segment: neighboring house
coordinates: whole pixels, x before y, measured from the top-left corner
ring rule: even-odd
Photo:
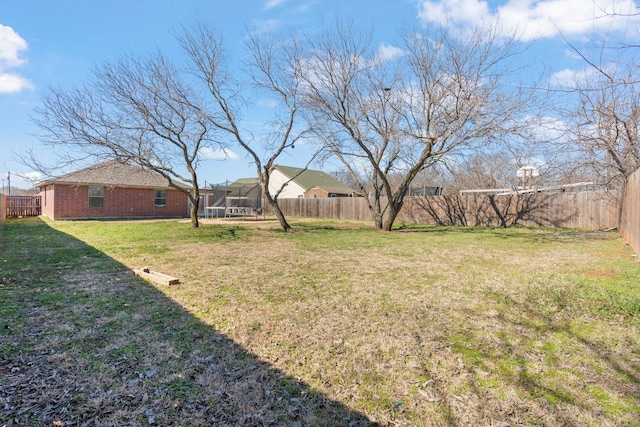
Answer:
[[[42,214],[54,219],[118,218],[167,217],[188,217],[188,199],[187,195],[169,186],[167,179],[156,173],[148,171],[136,166],[116,160],[111,160],[41,182],[35,186],[40,190]]]
[[[284,185],[288,182],[280,194],[278,198],[316,198],[339,197],[353,197],[357,193],[352,189],[345,185],[330,175],[322,171],[283,166],[278,165],[273,168],[270,178],[270,191],[273,195]]]

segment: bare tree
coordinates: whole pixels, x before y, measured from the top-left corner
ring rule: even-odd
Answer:
[[[567,184],[575,182],[575,178],[566,173],[566,167],[558,157],[564,155],[551,150],[549,145],[539,143],[543,138],[540,134],[541,125],[536,128],[538,135],[529,135],[526,139],[513,140],[488,147],[478,149],[466,156],[460,156],[452,161],[444,163],[443,183],[450,192],[457,193],[461,190],[496,189],[507,189],[511,191],[516,191],[524,186],[537,187]],[[526,176],[520,176],[522,168],[535,168],[537,177],[530,176],[525,180]]]
[[[168,59],[159,53],[145,58],[123,56],[118,60],[95,68],[93,79],[90,83],[70,90],[50,89],[44,98],[42,107],[37,110],[34,120],[43,132],[41,140],[54,148],[64,148],[68,160],[115,158],[133,163],[161,175],[167,179],[170,186],[186,194],[191,202],[190,214],[192,227],[199,227],[198,216],[199,191],[197,171],[202,149],[214,145],[207,114],[196,92],[189,85],[186,79]]]
[[[566,138],[559,143],[560,149],[567,154],[567,162],[570,166],[569,173],[581,176],[587,176],[611,189],[621,189],[627,177],[640,168],[640,71],[637,55],[639,46],[617,31],[618,25],[613,25],[613,20],[623,19],[627,25],[640,15],[638,7],[627,2],[600,8],[593,21],[606,19],[612,25],[602,33],[594,33],[588,43],[577,45],[563,37],[565,42],[582,61],[585,67],[581,72],[575,73],[573,81],[556,82],[562,87],[554,91],[561,98],[557,110],[564,121],[560,123]]]
[[[358,181],[354,180],[352,174],[347,168],[343,167],[335,170],[330,174],[340,182],[347,186],[347,187],[354,188],[358,187]]]
[[[284,186],[272,193],[269,183],[271,172],[278,158],[302,140],[309,131],[306,127],[299,128],[300,50],[294,37],[283,41],[255,33],[246,38],[248,57],[245,70],[231,67],[230,57],[223,47],[223,40],[209,27],[199,23],[192,28],[184,28],[180,41],[189,63],[182,71],[160,53],[143,60],[129,56],[96,69],[93,81],[84,87],[68,90],[50,90],[35,121],[45,132],[45,141],[51,145],[73,149],[72,157],[115,158],[129,161],[161,174],[169,180],[170,185],[188,194],[191,202],[191,220],[194,227],[198,226],[197,214],[199,198],[197,170],[204,148],[228,149],[232,144],[245,150],[255,165],[265,199],[273,209],[283,229],[292,230],[277,203]],[[273,114],[257,137],[244,119],[244,114],[250,113],[258,96],[269,96],[274,101]],[[186,189],[178,180],[189,185]],[[261,119],[264,111],[257,114]]]
[[[278,197],[284,186],[272,193],[270,186],[270,176],[278,158],[303,140],[310,130],[306,127],[300,127],[300,96],[301,72],[300,68],[301,50],[294,36],[284,40],[255,33],[251,34],[244,40],[249,53],[246,63],[248,75],[257,94],[253,94],[253,100],[261,95],[275,98],[276,104],[273,108],[271,118],[266,124],[268,128],[266,134],[256,137],[250,128],[243,127],[242,113],[252,102],[240,89],[243,83],[242,79],[228,67],[225,50],[221,38],[210,28],[200,24],[195,30],[185,32],[181,43],[195,66],[193,70],[194,74],[205,83],[211,96],[212,104],[208,118],[211,125],[224,134],[247,153],[255,165],[259,180],[266,202],[271,206],[284,231],[292,230],[278,204]],[[308,166],[316,155],[311,155]]]
[[[605,65],[599,65],[583,56],[591,72],[585,74],[582,79],[575,82],[575,86],[571,89],[578,102],[573,103],[565,102],[566,107],[562,110],[566,122],[568,137],[567,151],[576,153],[574,168],[584,170],[610,189],[620,188],[628,176],[640,168],[640,78],[637,65],[620,65],[609,62]]]
[[[505,157],[504,153],[500,152],[484,153],[486,152],[477,152],[472,155],[463,162],[450,165],[447,170],[450,176],[450,181],[447,186],[450,191],[455,192],[462,190],[489,189],[502,189],[514,187],[515,183],[516,173],[517,167],[512,159]]]
[[[478,145],[488,144],[506,134],[519,131],[520,124],[516,119],[525,114],[533,92],[523,90],[513,84],[513,70],[508,67],[517,53],[519,44],[515,38],[499,39],[497,31],[478,29],[462,40],[442,29],[408,33],[402,40],[402,48],[386,49],[397,55],[384,55],[382,50],[372,51],[371,35],[354,32],[352,27],[339,24],[335,31],[327,31],[317,40],[309,39],[311,53],[305,64],[305,85],[306,99],[314,129],[349,170],[365,195],[378,229],[390,231],[411,183],[420,171],[431,167],[446,156],[474,149]],[[395,186],[389,177],[399,178]]]

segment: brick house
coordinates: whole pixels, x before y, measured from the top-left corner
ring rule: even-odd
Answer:
[[[156,173],[147,171],[137,166],[116,160],[112,160],[69,173],[39,183],[35,186],[40,190],[42,214],[52,219],[125,218],[166,217],[188,217],[188,196],[169,186],[167,179]]]

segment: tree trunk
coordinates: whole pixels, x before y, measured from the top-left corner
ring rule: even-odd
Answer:
[[[398,203],[394,203],[392,197],[388,197],[388,205],[383,209],[382,201],[379,195],[376,195],[374,199],[374,203],[369,203],[368,205],[373,217],[376,229],[380,231],[391,231],[395,220],[402,207],[402,202]],[[382,211],[386,209],[386,213]]]
[[[381,231],[391,231],[395,220],[401,209],[402,205],[398,206],[398,205],[390,201],[387,214],[383,219],[382,224]]]
[[[287,232],[292,231],[293,229],[288,223],[283,213],[276,201],[272,202],[271,201],[271,206],[283,230]]]
[[[383,230],[383,218],[381,213],[373,211],[374,220],[374,224],[377,230]]]
[[[617,220],[618,228],[618,232],[622,224],[624,212],[625,212],[625,197],[629,184],[629,176],[627,176],[623,183],[622,187],[619,191],[616,198],[617,200],[617,204],[618,210],[617,214],[618,222]]]
[[[190,210],[190,214],[191,224],[192,228],[198,228],[199,226],[198,213],[198,203],[192,203],[191,209]]]
[[[190,195],[191,203],[190,214],[191,224],[192,228],[198,228],[199,226],[198,212],[199,202],[199,188],[194,188],[191,197]]]
[[[264,196],[264,198],[272,209],[278,220],[283,230],[287,232],[294,230],[287,221],[284,214],[279,206],[277,201],[277,197],[272,196],[269,190],[270,171],[271,165],[269,164],[264,168],[264,172],[258,168],[258,173],[261,174],[261,186]]]

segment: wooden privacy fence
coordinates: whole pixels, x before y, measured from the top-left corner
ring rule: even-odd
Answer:
[[[538,192],[504,195],[474,195],[452,196],[412,197],[407,200],[398,218],[400,221],[417,223],[472,226],[539,226],[563,228],[576,228],[601,230],[618,228],[618,194],[596,191],[588,192],[550,193]]]
[[[414,223],[471,226],[510,226],[514,225],[593,229],[613,229],[618,227],[618,194],[601,191],[591,192],[533,193],[507,195],[470,195],[407,197],[397,221]],[[373,221],[364,198],[325,198],[305,199],[279,199],[279,204],[285,215],[290,216],[315,217],[331,219]]]
[[[628,178],[625,184],[622,195],[622,205],[619,230],[622,237],[634,250],[640,256],[640,169]]]
[[[41,214],[41,200],[40,196],[8,196],[6,199],[6,217],[16,217],[37,216]]]
[[[283,212],[287,216],[316,217],[321,218],[347,220],[354,220],[371,221],[373,218],[367,206],[364,198],[342,197],[334,198],[309,198],[279,199],[278,203]],[[272,213],[266,203],[267,213]]]

